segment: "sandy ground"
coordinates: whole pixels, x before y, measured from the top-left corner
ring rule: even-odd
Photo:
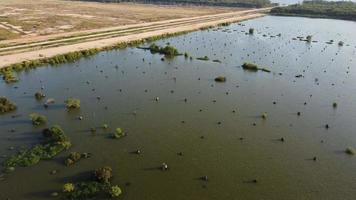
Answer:
[[[42,35],[47,35],[66,32],[84,30],[123,25],[174,19],[220,13],[242,10],[239,8],[232,8],[197,6],[165,6],[141,4],[118,3],[106,3],[84,2],[64,0],[0,0],[0,25],[0,40],[13,39],[15,34],[17,38]],[[12,31],[14,34],[5,34],[1,35],[5,30]]]
[[[8,55],[0,56],[0,68],[12,64],[24,61],[29,60],[39,59],[45,57],[51,57],[59,54],[86,49],[95,48],[100,48],[114,45],[121,42],[125,42],[137,40],[153,36],[161,35],[163,34],[197,30],[198,29],[203,27],[212,26],[225,22],[233,22],[245,20],[260,17],[266,14],[256,12],[259,11],[266,11],[266,9],[255,9],[257,10],[245,11],[241,11],[230,13],[228,13],[233,15],[223,19],[219,17],[217,19],[204,21],[194,22],[189,24],[185,24],[181,26],[169,26],[166,28],[162,28],[158,30],[149,31],[136,34],[132,34],[128,35],[90,41],[74,44],[56,47],[52,47],[44,49],[35,50],[13,54]],[[219,16],[223,16],[228,14],[217,14]],[[188,18],[185,20],[189,20],[192,18]],[[198,16],[193,19],[199,18]]]

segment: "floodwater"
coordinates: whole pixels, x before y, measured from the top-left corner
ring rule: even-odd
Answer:
[[[28,117],[30,113],[36,112],[48,116],[48,125],[59,124],[74,144],[70,151],[62,153],[54,160],[41,162],[37,165],[26,168],[16,168],[15,172],[5,175],[0,184],[0,199],[25,200],[51,199],[50,193],[61,190],[63,184],[86,178],[86,172],[104,166],[111,166],[114,171],[114,183],[120,185],[124,192],[120,199],[135,200],[141,199],[150,200],[215,199],[223,200],[240,199],[344,199],[356,199],[356,157],[343,153],[347,147],[356,147],[356,59],[355,22],[336,20],[268,16],[263,18],[242,22],[245,26],[235,24],[217,29],[211,29],[157,41],[159,45],[171,44],[181,52],[187,52],[194,57],[208,56],[211,60],[219,59],[222,63],[186,59],[182,56],[162,61],[160,55],[136,48],[105,52],[78,62],[51,67],[44,67],[19,74],[20,82],[12,85],[0,84],[0,94],[7,97],[19,106],[16,112],[0,116],[0,161],[4,162],[6,156],[13,155],[17,149],[35,144],[40,141],[42,127],[33,127]],[[62,161],[72,151],[93,153],[91,158],[78,162],[75,166],[66,167]],[[41,102],[35,101],[34,94],[42,88],[48,98],[53,98],[57,101],[45,111]],[[63,103],[69,96],[81,99],[81,110],[67,112]],[[253,62],[272,71],[271,73],[245,71],[240,67],[245,61]],[[117,140],[108,137],[118,126],[127,131],[127,137]],[[292,38],[313,35],[313,40],[318,41],[310,44]],[[100,127],[104,124],[110,125],[108,130],[99,129],[94,135],[90,131],[90,127]],[[226,76],[227,80],[224,84],[213,82],[216,76]],[[156,170],[164,162],[168,164],[169,171]],[[255,35],[246,35],[250,26],[255,29]],[[268,116],[266,120],[260,117],[265,111]],[[339,47],[337,43],[344,40],[345,46]],[[201,176],[208,176],[208,181],[200,180]],[[58,170],[58,174],[50,175],[51,170]],[[140,155],[132,154],[138,149],[142,151]],[[334,44],[325,44],[330,40],[335,40]],[[78,121],[77,116],[83,116],[83,121]],[[337,102],[337,108],[333,108],[333,102]],[[325,129],[327,123],[331,128]],[[11,115],[21,115],[15,118]]]

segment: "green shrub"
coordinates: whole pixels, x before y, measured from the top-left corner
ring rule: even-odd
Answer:
[[[68,98],[65,102],[67,109],[76,109],[80,108],[80,100],[75,98]]]
[[[125,135],[125,134],[122,130],[121,128],[116,128],[115,133],[114,131],[113,137],[114,139],[118,139],[124,137]]]
[[[17,109],[17,106],[6,98],[7,97],[0,97],[0,114],[9,112],[13,111]]]
[[[63,185],[63,192],[67,193],[72,192],[75,190],[75,187],[73,183],[67,183]]]
[[[45,124],[47,122],[47,118],[43,115],[41,115],[37,113],[32,113],[31,115],[30,113],[30,118],[32,122],[32,124],[37,126],[40,125]]]
[[[242,66],[242,68],[246,70],[255,71],[259,70],[258,66],[256,64],[250,63],[244,63]]]
[[[77,162],[82,158],[82,155],[80,153],[76,152],[71,152],[69,156],[65,159],[65,165],[69,166],[72,165]]]
[[[110,193],[111,197],[119,197],[122,193],[122,191],[120,187],[116,185],[115,186],[111,186]]]
[[[175,47],[168,45],[164,47],[161,47],[159,46],[154,43],[150,45],[149,48],[152,53],[157,53],[162,54],[166,56],[173,57],[179,55],[179,53],[178,51]]]
[[[54,126],[48,129],[44,129],[43,134],[46,140],[43,144],[36,145],[31,148],[20,151],[15,155],[11,157],[4,162],[4,166],[8,168],[13,167],[20,166],[25,167],[34,165],[38,163],[42,160],[47,160],[53,158],[61,152],[70,148],[71,144],[69,140],[65,135],[63,130],[58,126]]]
[[[94,171],[94,175],[95,179],[99,182],[105,183],[109,183],[111,178],[112,178],[113,174],[112,176],[112,168],[107,166],[105,167],[99,168]]]

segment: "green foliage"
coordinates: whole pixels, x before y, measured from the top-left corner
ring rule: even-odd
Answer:
[[[125,134],[122,130],[121,128],[116,128],[115,133],[114,131],[113,137],[114,139],[118,139],[124,137],[125,135]]]
[[[18,81],[18,80],[11,69],[6,69],[8,70],[1,70],[0,73],[2,75],[3,79],[6,83],[13,83]]]
[[[242,66],[243,69],[253,71],[258,71],[259,69],[257,65],[252,63],[247,63],[245,62]]]
[[[65,102],[67,109],[76,109],[80,108],[80,100],[75,98],[68,98]]]
[[[47,118],[43,115],[41,115],[37,113],[32,113],[31,115],[30,113],[30,118],[32,122],[32,124],[37,126],[40,125],[45,124],[47,122]]]
[[[65,165],[69,166],[72,165],[77,162],[82,158],[82,155],[80,153],[76,152],[71,152],[69,156],[67,157],[65,161]]]
[[[161,47],[157,45],[154,43],[150,45],[149,50],[153,53],[157,53],[162,54],[166,56],[173,57],[179,55],[180,55],[178,51],[175,47],[168,45],[164,47]]]
[[[17,109],[17,106],[6,98],[7,97],[0,97],[0,114],[9,112],[13,111]]]
[[[356,20],[356,3],[349,1],[329,1],[315,0],[313,1],[305,1],[301,4],[297,4],[291,5],[284,7],[276,7],[271,10],[271,14],[282,15],[289,15],[293,16],[294,15],[299,16],[314,17],[331,18],[351,20]]]
[[[106,196],[109,198],[114,198],[118,197],[123,193],[120,187],[116,185],[112,185],[111,181],[112,175],[112,171],[111,167],[103,167],[94,171],[94,180],[92,180],[81,182],[75,184],[69,183],[68,189],[63,188],[63,192],[66,199],[71,200],[82,200],[95,199],[98,197],[104,198]],[[64,185],[66,186],[68,184],[68,183]]]
[[[9,167],[13,167],[20,166],[25,167],[34,165],[38,163],[42,160],[47,160],[53,158],[61,152],[70,148],[71,144],[69,140],[65,135],[63,130],[58,126],[54,126],[49,129],[44,129],[43,134],[47,140],[42,144],[38,144],[31,148],[23,150],[19,152],[5,161],[4,166],[8,168]]]
[[[111,186],[110,193],[111,197],[119,197],[122,193],[122,191],[120,187],[116,185],[115,186]]]
[[[72,192],[75,190],[75,187],[73,183],[67,183],[63,185],[63,192],[67,193]]]
[[[107,166],[105,167],[103,167],[98,169],[94,171],[94,176],[96,180],[96,181],[104,183],[109,183],[111,178],[112,178],[112,168]]]
[[[65,194],[67,199],[72,200],[85,200],[93,198],[101,192],[106,191],[108,186],[106,184],[102,184],[98,182],[92,181],[90,181],[86,182],[76,183],[74,187],[75,189]]]

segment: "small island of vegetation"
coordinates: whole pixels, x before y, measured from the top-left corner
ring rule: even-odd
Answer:
[[[272,9],[270,13],[274,15],[289,16],[301,16],[306,17],[325,18],[329,18],[349,20],[356,20],[356,3],[349,1],[336,1],[312,0],[307,0],[309,1],[304,1],[300,4],[295,4],[284,7],[277,7]]]

